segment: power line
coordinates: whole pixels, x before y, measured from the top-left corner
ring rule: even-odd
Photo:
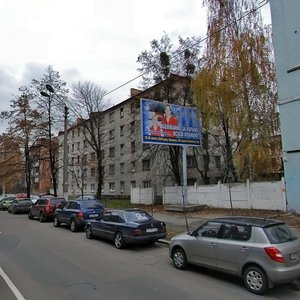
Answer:
[[[214,35],[224,30],[232,25],[237,22],[241,21],[241,20],[249,15],[265,6],[268,2],[268,0],[261,0],[263,1],[259,2],[258,7],[254,8],[247,12],[239,18],[238,19],[233,21],[214,32],[197,42],[191,45],[190,45],[189,49],[191,49],[195,46],[207,40]],[[149,71],[146,71],[126,82],[106,93],[102,96],[106,96],[123,87],[141,77],[149,73]],[[174,58],[173,56],[173,60],[176,60],[185,50],[181,52],[179,52]]]

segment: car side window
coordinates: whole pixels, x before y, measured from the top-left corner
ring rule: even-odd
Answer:
[[[102,220],[107,222],[111,220],[110,219],[111,214],[109,213],[110,214],[105,214],[102,216]]]
[[[223,239],[234,240],[241,241],[245,241],[250,239],[251,235],[251,226],[247,225],[226,224],[225,224],[223,224],[221,229],[221,233],[220,237]]]
[[[209,222],[201,226],[197,231],[197,235],[202,237],[217,238],[220,230],[221,224],[222,223],[214,222]]]

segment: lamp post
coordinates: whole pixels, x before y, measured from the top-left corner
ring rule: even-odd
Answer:
[[[64,126],[63,153],[63,196],[67,201],[68,199],[68,152],[67,143],[68,137],[67,128],[68,112],[68,108],[66,104],[64,106]],[[46,92],[42,91],[40,92],[42,96],[51,98],[51,94],[55,94],[55,92],[52,86],[48,84],[46,84],[46,89],[51,93],[50,95]]]

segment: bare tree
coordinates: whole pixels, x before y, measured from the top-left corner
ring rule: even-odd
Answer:
[[[51,65],[46,68],[45,73],[41,79],[33,79],[31,86],[35,94],[36,100],[37,110],[41,113],[44,118],[44,120],[47,125],[45,129],[44,135],[48,142],[47,144],[49,165],[51,173],[54,195],[57,196],[57,184],[58,162],[58,144],[52,141],[54,137],[58,132],[61,127],[62,129],[62,124],[64,108],[67,98],[68,89],[66,89],[66,82],[61,80],[59,72],[54,70]]]
[[[70,114],[71,114],[81,121],[78,126],[83,134],[87,142],[95,153],[97,162],[98,181],[97,192],[96,191],[97,197],[101,198],[101,191],[103,182],[102,163],[104,138],[103,125],[103,117],[101,113],[109,107],[109,103],[104,97],[107,92],[98,85],[88,81],[82,82],[78,81],[72,85],[71,97],[69,102]]]

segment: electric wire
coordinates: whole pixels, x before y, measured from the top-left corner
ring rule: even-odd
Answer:
[[[233,24],[240,21],[244,18],[265,6],[268,2],[268,0],[262,0],[258,5],[256,8],[250,10],[236,20],[235,20],[231,22],[207,36],[195,43],[190,45],[191,46],[187,49],[191,49],[195,46],[204,42],[214,35],[224,30],[229,27]],[[143,76],[149,73],[151,71],[146,71],[142,73],[122,84],[104,94],[103,96],[106,96],[125,86]],[[180,57],[180,55],[185,51],[181,51],[177,55],[173,57],[173,61],[174,60]]]

